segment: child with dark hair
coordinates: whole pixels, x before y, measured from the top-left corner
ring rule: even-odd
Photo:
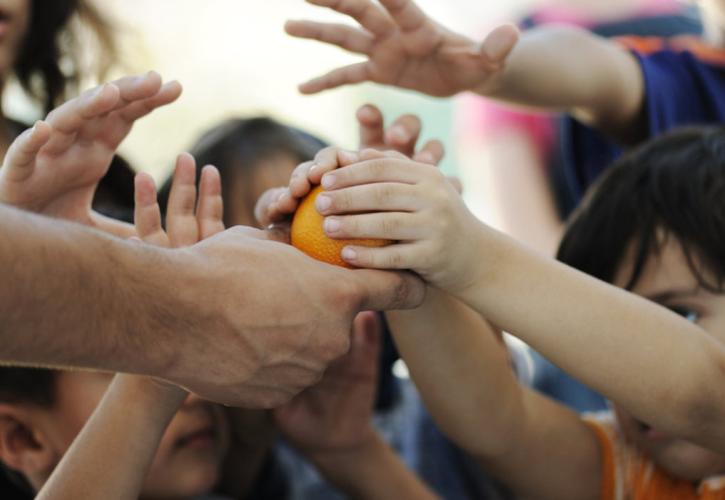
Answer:
[[[559,251],[560,258],[580,272],[532,252],[476,220],[437,170],[394,155],[363,151],[357,163],[331,171],[327,164],[308,176],[328,189],[316,206],[325,216],[326,234],[336,238],[388,238],[398,242],[381,250],[347,246],[341,254],[350,264],[363,267],[412,269],[430,284],[425,304],[416,311],[389,313],[388,318],[398,346],[427,405],[442,429],[520,496],[557,499],[725,498],[725,434],[722,427],[725,393],[719,381],[725,373],[725,171],[725,128],[682,130],[651,141],[620,159],[597,185],[573,219]],[[499,328],[518,336],[565,369],[605,395],[614,403],[615,413],[582,418],[571,410],[517,383],[495,333]]]

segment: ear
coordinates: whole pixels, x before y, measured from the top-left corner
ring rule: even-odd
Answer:
[[[32,417],[32,410],[26,409],[18,405],[0,404],[0,459],[6,466],[23,474],[32,482],[32,478],[47,475],[55,464],[55,458],[56,454],[45,435],[37,425]]]

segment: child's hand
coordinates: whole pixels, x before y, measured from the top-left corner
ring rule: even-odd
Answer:
[[[409,269],[418,273],[429,283],[454,293],[467,286],[472,277],[472,270],[478,269],[476,252],[480,250],[477,239],[483,226],[467,208],[459,194],[457,187],[435,167],[387,154],[366,151],[361,153],[361,162],[324,174],[322,184],[327,192],[320,194],[316,201],[316,209],[325,217],[324,228],[327,235],[335,239],[381,238],[399,242],[392,245],[375,249],[351,246],[346,247],[340,255],[353,266],[386,269]]]
[[[434,96],[449,96],[462,91],[477,89],[490,85],[503,68],[507,57],[518,41],[518,32],[512,25],[498,27],[480,44],[446,29],[429,18],[410,0],[380,0],[381,6],[371,0],[308,0],[309,3],[330,8],[355,19],[361,26],[355,28],[344,25],[309,21],[289,21],[286,26],[286,32],[293,36],[321,41],[367,57],[367,61],[336,69],[325,75],[300,85],[300,92],[311,94],[345,85],[370,81],[419,91]]]
[[[132,229],[119,223],[113,223],[90,209],[97,184],[106,173],[117,148],[130,131],[134,122],[152,111],[177,99],[181,92],[181,86],[176,82],[162,83],[159,74],[150,72],[141,76],[124,78],[88,91],[51,112],[44,121],[37,123],[33,129],[22,134],[10,147],[0,170],[0,201],[45,215],[72,220],[124,236],[132,234]]]
[[[364,312],[358,315],[353,324],[351,351],[329,368],[320,383],[300,394],[289,403],[275,410],[275,420],[280,430],[288,440],[309,458],[314,459],[334,453],[347,453],[357,451],[375,435],[371,423],[378,376],[378,362],[381,343],[382,327],[378,313]]]
[[[288,187],[268,190],[260,198],[255,208],[255,216],[262,226],[266,227],[272,224],[284,231],[302,198],[315,186],[319,184],[322,176],[326,173],[339,167],[353,163],[359,159],[358,153],[331,147],[319,151],[314,160],[300,164],[293,172]],[[413,115],[404,115],[395,120],[388,128],[384,127],[383,115],[376,106],[368,104],[361,107],[356,114],[360,128],[360,150],[373,149],[380,151],[396,151],[419,162],[437,165],[444,156],[443,144],[437,140],[431,140],[418,149],[416,148],[421,130],[421,123],[419,118]]]
[[[148,174],[140,173],[135,178],[135,223],[138,236],[146,242],[157,246],[174,248],[190,246],[224,230],[220,174],[214,166],[207,166],[202,171],[198,199],[196,185],[196,167],[194,158],[188,154],[180,154],[177,159],[166,214],[166,231],[162,228],[160,208],[157,201],[156,188],[153,180]]]

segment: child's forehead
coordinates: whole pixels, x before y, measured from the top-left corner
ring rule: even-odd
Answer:
[[[659,233],[658,238],[660,243],[653,246],[642,262],[639,276],[631,290],[635,293],[645,296],[655,295],[674,290],[696,290],[698,286],[698,279],[693,273],[688,259],[679,240]],[[617,270],[613,284],[620,287],[627,286],[635,272],[638,264],[638,254],[639,242],[632,242],[626,252]]]

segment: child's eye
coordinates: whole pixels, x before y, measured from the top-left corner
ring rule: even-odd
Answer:
[[[697,323],[699,320],[699,314],[695,311],[686,307],[678,306],[668,306],[668,309],[681,316],[685,319],[693,323]]]

